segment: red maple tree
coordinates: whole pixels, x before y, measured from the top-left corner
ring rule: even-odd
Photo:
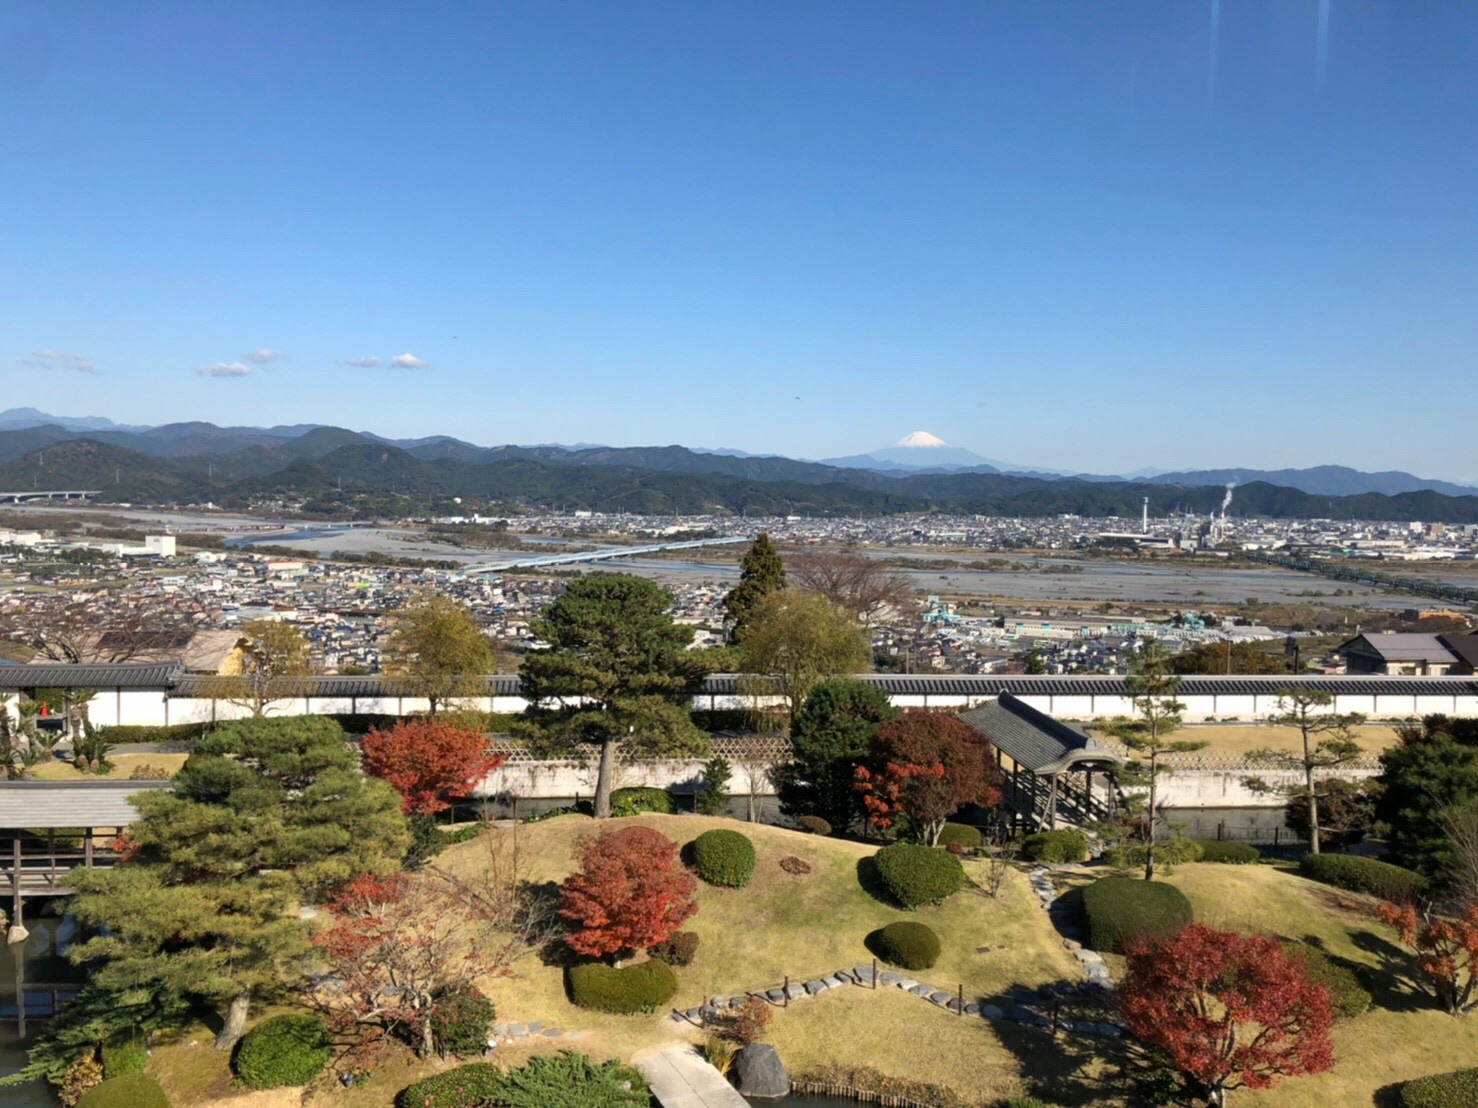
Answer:
[[[602,833],[577,844],[574,852],[581,869],[567,877],[561,887],[559,913],[570,926],[564,940],[573,951],[591,957],[603,957],[645,948],[663,941],[697,910],[694,895],[696,880],[679,862],[677,844],[653,829],[637,826]]]
[[[1247,936],[1194,923],[1163,941],[1135,946],[1128,955],[1125,977],[1118,994],[1121,1011],[1128,1029],[1143,1042],[1164,1052],[1178,1070],[1202,1087],[1211,1104],[1224,1104],[1226,1091],[1240,1087],[1266,1089],[1283,1077],[1323,1072],[1334,1064],[1329,1033],[1333,1018],[1327,989],[1309,981],[1302,963],[1283,952],[1277,940],[1269,936]]]
[[[371,729],[362,742],[362,762],[364,771],[389,783],[402,796],[402,811],[414,815],[429,815],[449,808],[447,797],[465,795],[489,773],[503,764],[504,758],[490,751],[486,737],[474,730],[437,720],[401,720],[385,731]]]
[[[1415,951],[1417,965],[1430,982],[1437,1002],[1452,1014],[1460,1014],[1471,1005],[1478,982],[1478,905],[1470,905],[1460,917],[1449,919],[1429,914],[1419,915],[1414,905],[1383,903],[1378,908],[1379,918],[1396,929],[1402,943]]]
[[[893,826],[904,815],[923,842],[935,846],[946,820],[967,803],[991,807],[1001,799],[1001,776],[990,745],[979,738],[975,731],[953,715],[912,710],[880,726],[866,764],[857,768],[855,788],[861,793],[869,824],[882,830]]]

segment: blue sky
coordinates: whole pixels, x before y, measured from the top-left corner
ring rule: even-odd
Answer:
[[[479,442],[681,443],[818,457],[874,449],[918,429],[997,459],[1106,473],[1156,466],[1348,464],[1478,480],[1464,437],[1478,368],[1478,5],[1439,0],[1265,0],[672,3],[9,3],[0,12],[0,403],[135,422],[331,423],[393,435],[448,433]]]

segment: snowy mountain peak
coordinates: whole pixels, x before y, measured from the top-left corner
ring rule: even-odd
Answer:
[[[925,431],[916,431],[906,436],[897,443],[896,447],[911,448],[946,448],[950,445],[936,436]]]

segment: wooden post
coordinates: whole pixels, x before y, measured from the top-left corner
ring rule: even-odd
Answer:
[[[91,826],[84,829],[84,867],[90,869],[94,867],[94,830]]]
[[[958,989],[958,1010],[957,1015],[963,1018],[965,1005],[963,997],[963,984],[959,982]]]
[[[783,990],[783,997],[782,1006],[788,1009],[789,997],[789,977],[787,973],[784,978]]]
[[[48,877],[52,884],[55,884],[56,878],[55,830],[55,828],[47,828],[49,869]]]
[[[872,958],[872,965],[871,988],[875,991],[877,988],[878,979],[877,958]]]
[[[1054,773],[1049,780],[1049,793],[1047,805],[1047,813],[1048,831],[1056,831],[1056,819],[1058,788],[1058,775]]]

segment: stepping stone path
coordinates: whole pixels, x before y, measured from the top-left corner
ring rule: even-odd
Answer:
[[[579,1031],[566,1031],[556,1027],[546,1027],[542,1022],[535,1021],[526,1023],[520,1022],[498,1023],[494,1024],[490,1038],[496,1045],[508,1041],[518,1041],[538,1038],[571,1040],[580,1038],[583,1033]]]

